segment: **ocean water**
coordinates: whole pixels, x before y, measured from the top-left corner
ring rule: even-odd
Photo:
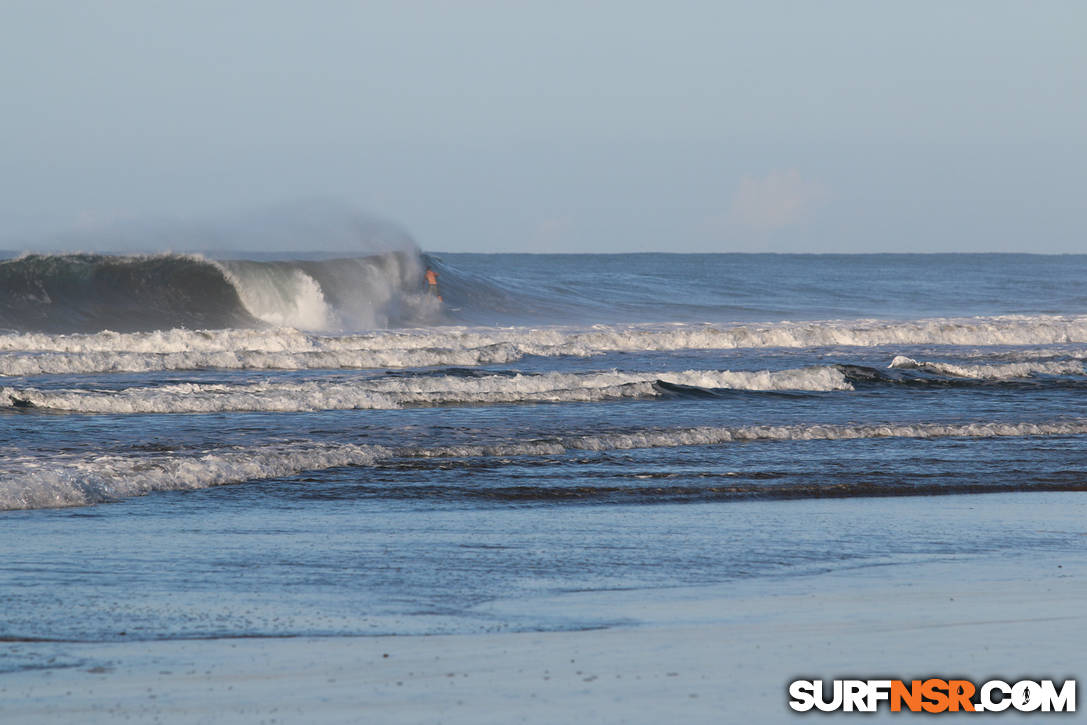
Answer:
[[[248,260],[200,255],[25,255],[0,261],[0,596],[0,671],[66,665],[63,642],[253,636],[396,634],[594,627],[617,623],[607,611],[565,611],[550,604],[562,593],[695,587],[741,581],[795,587],[822,572],[978,555],[1019,557],[1082,546],[1081,534],[1044,527],[1044,501],[1034,497],[1024,524],[971,520],[972,498],[1087,490],[1087,256],[979,255],[467,255],[400,252],[350,258],[305,254]],[[901,496],[928,497],[934,516],[895,521],[887,504]],[[422,281],[428,266],[439,274],[438,297]]]

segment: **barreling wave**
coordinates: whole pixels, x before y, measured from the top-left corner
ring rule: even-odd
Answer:
[[[70,333],[110,330],[128,332],[182,329],[256,328],[285,326],[311,330],[354,330],[430,322],[438,317],[437,301],[421,293],[422,262],[416,252],[390,252],[359,258],[278,261],[212,260],[199,255],[171,254],[119,256],[96,254],[26,255],[0,263],[0,328],[23,332]]]
[[[48,466],[43,466],[39,457],[15,451],[6,456],[4,471],[0,471],[0,510],[74,506],[112,501],[157,491],[187,490],[296,475],[305,472],[355,466],[370,466],[404,460],[485,458],[497,464],[510,457],[557,456],[572,452],[725,445],[734,443],[829,440],[1046,437],[1087,435],[1087,419],[1040,422],[980,423],[926,423],[902,424],[750,426],[631,430],[518,441],[502,441],[489,445],[406,446],[400,447],[305,441],[194,451],[178,451],[149,455],[52,455]],[[1083,490],[1087,485],[1077,478],[1076,482],[1059,484],[1059,490]],[[880,495],[880,489],[869,486],[866,495]],[[815,489],[807,495],[828,495]],[[927,489],[916,489],[917,493],[933,493]]]
[[[615,352],[642,352],[760,348],[881,347],[920,345],[999,346],[1087,344],[1087,316],[1010,316],[977,318],[940,318],[912,321],[873,320],[759,324],[598,325],[591,327],[491,328],[450,326],[421,329],[394,329],[351,335],[325,335],[306,333],[293,328],[206,330],[175,329],[151,332],[56,335],[36,333],[0,334],[0,376],[19,376],[73,373],[140,372],[212,368],[231,369],[357,369],[506,364],[530,356],[553,357],[564,356],[587,357]],[[1084,350],[1062,352],[1066,357],[1083,358]]]
[[[854,389],[836,366],[779,371],[697,371],[645,373],[608,372],[578,373],[446,375],[377,378],[346,381],[267,382],[252,384],[207,384],[185,383],[107,391],[74,389],[58,390],[0,387],[0,407],[91,413],[127,414],[224,412],[229,411],[298,412],[359,409],[393,409],[417,406],[522,403],[595,402],[630,399],[647,399],[675,394],[685,388],[706,391],[721,389],[764,391],[834,391]]]

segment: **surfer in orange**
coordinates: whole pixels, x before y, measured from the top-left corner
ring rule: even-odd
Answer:
[[[442,298],[438,291],[437,282],[438,274],[428,267],[424,275],[430,292],[437,297],[438,301],[441,302]]]

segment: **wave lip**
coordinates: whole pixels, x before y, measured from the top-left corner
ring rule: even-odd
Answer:
[[[267,382],[252,384],[210,384],[184,383],[147,387],[134,387],[113,391],[0,387],[0,407],[27,408],[84,413],[130,414],[230,412],[234,411],[293,412],[362,409],[392,409],[413,406],[557,402],[594,402],[661,397],[660,383],[699,389],[834,391],[853,389],[840,371],[832,366],[772,372],[690,371],[667,373],[628,373],[615,371],[594,373],[558,373],[470,376],[446,375],[378,378],[347,381]]]
[[[463,458],[561,455],[570,451],[597,451],[725,445],[730,443],[891,438],[984,438],[1087,435],[1087,419],[1036,422],[982,423],[904,423],[898,424],[750,426],[631,430],[520,441],[500,441],[487,445],[455,445],[424,447],[392,447],[310,441],[150,455],[54,455],[45,466],[41,457],[17,453],[6,457],[4,470],[0,472],[0,510],[74,506],[112,501],[158,491],[187,490],[294,475],[304,472],[351,466],[370,466],[394,459]]]

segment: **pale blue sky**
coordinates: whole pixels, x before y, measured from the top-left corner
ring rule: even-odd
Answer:
[[[31,247],[43,235],[146,219],[196,220],[306,198],[336,199],[401,223],[427,249],[460,251],[1087,251],[1087,4],[1079,2],[459,2],[20,2],[0,3],[0,132],[0,247]]]

